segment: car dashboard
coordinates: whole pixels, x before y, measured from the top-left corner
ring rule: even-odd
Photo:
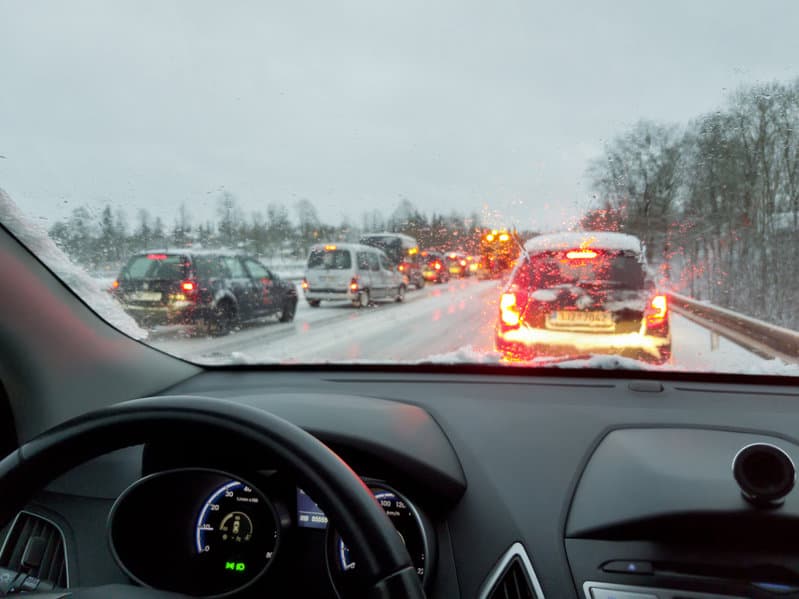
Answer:
[[[791,482],[781,497],[763,499],[799,459],[797,390],[783,380],[767,385],[735,377],[726,380],[666,374],[661,378],[577,373],[573,376],[444,372],[289,368],[269,370],[224,369],[208,371],[162,393],[223,398],[260,407],[299,425],[329,445],[364,479],[399,530],[429,597],[582,597],[586,599],[653,599],[790,596],[799,593],[799,552],[794,541],[799,514],[799,493]],[[93,460],[53,482],[26,510],[54,522],[63,536],[70,587],[132,581],[200,595],[348,597],[357,574],[357,548],[348,547],[327,522],[322,509],[270,455],[236,455],[211,438],[197,447],[181,444],[136,446]],[[743,449],[768,446],[779,451],[755,456],[749,482],[762,491],[747,493],[734,465]]]

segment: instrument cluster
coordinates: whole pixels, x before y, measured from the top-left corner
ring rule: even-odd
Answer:
[[[109,519],[110,542],[114,558],[130,578],[142,585],[202,597],[220,597],[238,593],[250,587],[284,586],[295,572],[318,572],[317,579],[325,577],[328,590],[342,599],[356,593],[361,582],[358,568],[359,548],[350,546],[331,526],[324,512],[310,496],[276,472],[256,473],[246,479],[222,470],[199,468],[179,468],[149,475],[136,482],[120,495],[113,507]],[[386,512],[407,548],[420,578],[427,584],[435,562],[434,534],[428,518],[403,494],[383,481],[364,479],[377,500]],[[309,581],[296,581],[301,587]]]

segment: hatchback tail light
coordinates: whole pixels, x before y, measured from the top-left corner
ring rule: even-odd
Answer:
[[[581,249],[583,250],[575,250],[567,252],[566,257],[571,260],[583,260],[596,258],[598,254],[592,250]]]
[[[518,327],[520,322],[520,314],[517,302],[516,294],[512,293],[503,293],[500,302],[500,312],[502,323],[508,327]]]
[[[646,311],[646,319],[647,327],[657,327],[663,325],[667,318],[668,314],[668,300],[666,295],[656,295],[651,300]]]

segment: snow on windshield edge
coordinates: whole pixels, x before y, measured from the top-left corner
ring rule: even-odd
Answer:
[[[140,327],[104,289],[81,268],[74,264],[69,258],[50,238],[45,228],[24,215],[4,190],[0,189],[0,220],[18,239],[48,267],[82,300],[107,322],[122,332],[136,339],[145,339],[148,333]]]

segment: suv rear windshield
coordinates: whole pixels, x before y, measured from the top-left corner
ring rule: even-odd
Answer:
[[[308,269],[333,270],[343,270],[351,268],[351,259],[350,252],[346,250],[323,250],[315,249],[311,251],[308,261]]]
[[[225,266],[222,262],[222,258],[218,256],[199,256],[194,258],[194,266],[197,277],[201,279],[214,278],[222,278],[229,275]]]
[[[596,256],[591,258],[567,258],[567,252],[554,252],[532,256],[520,269],[515,279],[515,283],[533,289],[544,289],[564,285],[596,285],[635,290],[644,288],[646,275],[643,265],[637,257],[628,254],[596,252]]]
[[[123,270],[123,277],[130,279],[149,279],[172,280],[181,280],[186,277],[188,268],[188,261],[185,256],[177,255],[155,254],[133,256]]]

